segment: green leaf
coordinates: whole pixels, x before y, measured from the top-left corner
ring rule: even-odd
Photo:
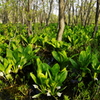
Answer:
[[[9,64],[6,68],[5,70],[6,74],[9,74],[11,70],[12,66],[12,64]]]
[[[52,51],[52,54],[54,58],[58,61],[60,61],[60,59],[59,55],[56,51]]]
[[[16,44],[14,43],[12,43],[12,46],[15,51],[17,48]]]
[[[60,68],[59,64],[55,64],[51,69],[52,75],[55,76],[57,75],[60,70]]]
[[[3,66],[0,62],[0,71],[4,71],[5,69],[4,64]]]
[[[3,62],[3,58],[4,57],[0,56],[0,61]]]
[[[37,98],[42,94],[40,93],[38,94],[37,94],[31,97],[33,98]]]
[[[19,52],[22,53],[23,53],[24,50],[22,46],[19,46],[18,49]]]
[[[81,51],[79,57],[78,61],[79,61],[80,66],[85,67],[86,67],[90,64],[91,60],[91,52],[83,51]]]
[[[37,67],[38,65],[37,73],[39,73],[43,72],[44,73],[50,69],[50,66],[48,64],[44,63],[43,64],[39,58],[37,58]]]
[[[37,73],[37,76],[41,83],[39,84],[46,85],[46,82],[48,78],[47,79],[47,74],[39,73]]]
[[[4,67],[6,68],[8,65],[8,61],[5,57],[4,59]]]
[[[28,45],[24,50],[25,53],[30,54],[31,53],[33,48],[32,49],[32,44],[28,44]]]
[[[78,68],[78,64],[72,59],[71,58],[69,59],[74,68]]]
[[[30,73],[30,75],[36,84],[38,84],[37,81],[37,80],[36,76],[32,73]]]
[[[72,42],[71,38],[72,37],[68,36],[69,41]]]
[[[68,96],[64,95],[64,100],[70,100]]]
[[[38,57],[36,61],[37,61],[37,67],[38,65],[37,72],[37,73],[41,73],[42,71],[42,66],[41,68],[42,64],[42,63],[40,59]]]
[[[20,61],[20,65],[22,65],[22,66],[27,63],[27,58],[22,58]]]
[[[28,42],[27,38],[22,35],[21,36],[21,37],[27,44]]]
[[[36,36],[32,38],[30,42],[31,43],[35,43],[37,41],[38,37],[39,36]]]
[[[93,54],[92,57],[92,68],[95,69],[98,67],[99,63],[98,57],[97,54]]]
[[[42,72],[47,72],[50,68],[50,66],[48,64],[44,63],[42,63],[41,66]]]
[[[64,62],[68,60],[68,58],[66,53],[63,49],[63,51],[57,51],[59,52],[53,51],[52,50],[52,54],[55,59],[59,62]]]
[[[57,78],[59,79],[57,79],[59,83],[61,83],[66,79],[68,72],[65,67],[58,75]]]
[[[12,51],[9,49],[7,49],[6,53],[6,57],[13,58]]]

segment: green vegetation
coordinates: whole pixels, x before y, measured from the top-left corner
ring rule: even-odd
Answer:
[[[100,31],[98,30],[95,38],[92,38],[93,27],[95,26],[91,25],[84,27],[79,25],[74,27],[69,26],[65,26],[65,30],[63,35],[63,39],[62,41],[58,41],[56,40],[57,32],[57,24],[51,24],[48,26],[44,28],[40,28],[40,24],[33,24],[33,34],[32,34],[28,36],[27,33],[27,27],[24,25],[16,24],[12,24],[8,23],[10,24],[0,24],[0,93],[4,92],[9,93],[8,95],[15,100],[21,100],[21,98],[29,98],[27,97],[37,98],[39,98],[35,100],[54,100],[52,99],[59,100],[72,100],[98,100],[98,98],[100,94],[100,89],[99,91],[100,85],[100,51],[99,53],[100,48],[99,39],[100,35]],[[5,98],[0,95],[0,100],[4,99]],[[13,87],[13,92],[9,92],[9,88],[11,91]],[[33,93],[31,92],[34,91]]]

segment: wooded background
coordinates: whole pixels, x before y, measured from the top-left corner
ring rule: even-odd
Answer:
[[[99,10],[100,0],[0,0],[0,22],[5,24],[6,23],[19,23],[26,24],[28,27],[28,34],[31,34],[32,32],[32,23],[40,23],[42,26],[43,22],[46,26],[50,23],[59,23],[59,31],[58,38],[60,33],[60,38],[57,39],[60,40],[61,40],[61,33],[63,33],[64,28],[65,24],[68,25],[72,26],[79,25],[79,24],[83,26],[89,25],[91,24],[95,24],[96,27],[94,29],[93,38],[95,35],[95,31],[96,33],[98,23],[100,19],[99,20],[99,16],[100,8]],[[63,30],[60,30],[61,29]]]

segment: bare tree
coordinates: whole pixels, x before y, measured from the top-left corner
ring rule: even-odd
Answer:
[[[2,23],[4,23],[4,24],[8,22],[9,21],[8,14],[8,10],[7,10],[9,3],[8,5],[9,0],[5,0],[5,1],[2,0],[3,5],[2,14]]]
[[[28,17],[27,21],[28,31],[28,35],[32,34],[32,22],[31,9],[31,0],[28,0],[28,7],[27,11]]]
[[[53,0],[51,0],[50,3],[50,8],[48,16],[46,20],[46,26],[47,26],[49,21],[52,9]]]
[[[64,0],[59,0],[59,28],[57,38],[58,41],[61,41],[62,40],[62,36],[64,31],[65,24],[64,17],[64,9],[65,11],[64,7],[65,9],[65,4]]]
[[[92,6],[92,4],[93,0],[90,0],[88,8],[86,15],[86,18],[84,20],[84,26],[88,25],[87,24],[87,21],[89,17],[90,13],[91,10],[94,5],[94,2]]]
[[[96,33],[98,29],[98,24],[99,12],[100,0],[97,0],[96,11],[95,20],[95,24],[94,31],[92,35],[93,38],[95,38]]]

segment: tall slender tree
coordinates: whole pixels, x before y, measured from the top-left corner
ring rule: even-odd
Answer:
[[[46,19],[46,26],[48,26],[48,24],[50,17],[52,9],[53,1],[54,0],[51,0],[50,3],[50,8],[48,16]]]
[[[98,24],[99,12],[100,11],[99,8],[100,4],[100,0],[97,0],[96,7],[96,11],[95,20],[95,24],[94,31],[92,35],[93,38],[95,38],[96,33],[98,29]]]
[[[65,0],[59,0],[59,28],[57,38],[58,41],[62,41],[62,36],[64,31],[65,25],[64,16],[65,4]]]
[[[28,35],[32,34],[32,22],[31,9],[32,9],[31,6],[31,0],[28,0],[28,7],[27,11],[28,17],[27,21],[28,31]]]

